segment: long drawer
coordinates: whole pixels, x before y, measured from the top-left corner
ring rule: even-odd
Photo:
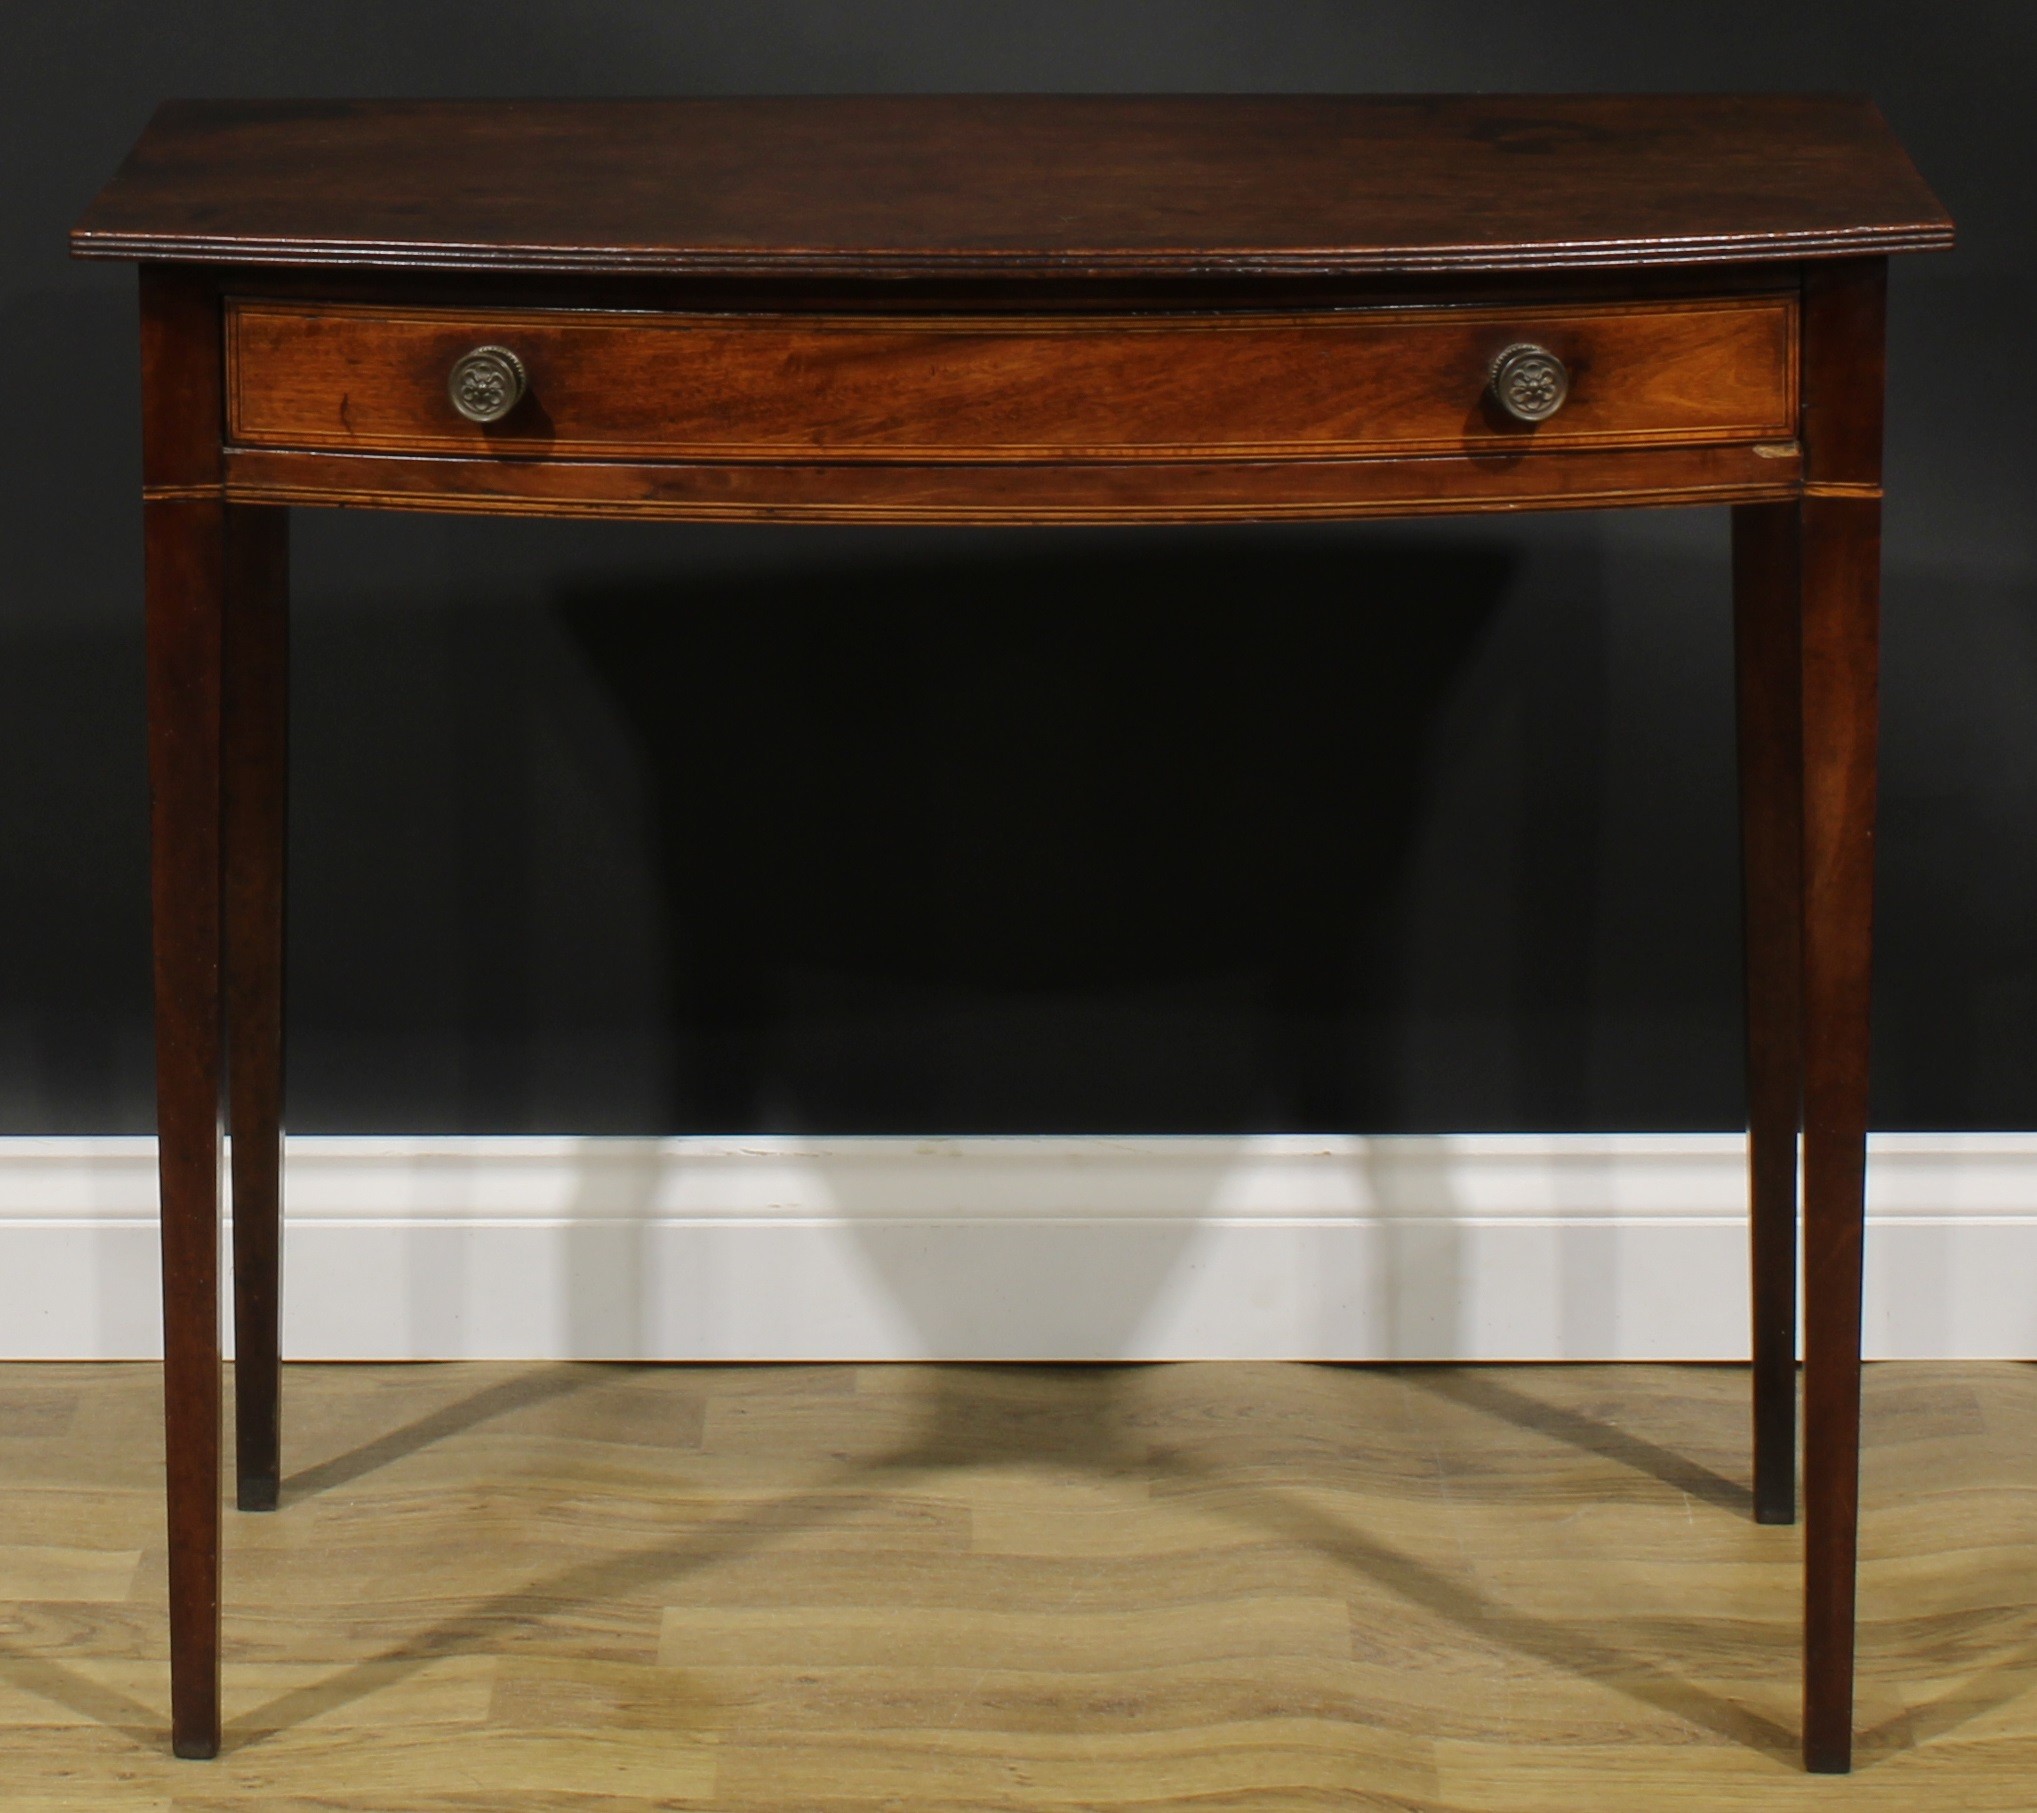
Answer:
[[[1048,316],[698,313],[377,307],[244,297],[228,305],[228,438],[243,447],[610,460],[995,462],[1341,458],[1385,454],[1758,442],[1796,435],[1796,303],[1788,293],[1711,299],[1521,308],[1369,308],[1298,314],[1140,314]],[[1546,420],[1518,420],[1495,390],[1495,366],[1519,347],[1558,362],[1568,388]],[[522,393],[498,421],[467,420],[448,385],[462,359],[509,353]]]

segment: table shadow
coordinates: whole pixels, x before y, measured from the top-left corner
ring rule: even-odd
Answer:
[[[574,1394],[614,1374],[618,1363],[558,1362],[504,1379],[336,1455],[285,1476],[280,1489],[280,1505],[289,1506],[355,1482],[445,1440],[501,1416]]]
[[[755,1552],[790,1535],[839,1523],[913,1479],[962,1467],[1066,1465],[1103,1477],[1162,1479],[1222,1491],[1225,1507],[1277,1539],[1306,1547],[1483,1641],[1587,1679],[1739,1745],[1778,1757],[1796,1755],[1797,1733],[1666,1668],[1656,1657],[1614,1644],[1590,1624],[1521,1614],[1492,1598],[1469,1579],[1402,1550],[1252,1473],[1144,1443],[1120,1416],[1119,1397],[1129,1366],[1025,1367],[1051,1384],[1055,1397],[1029,1414],[1015,1413],[1010,1392],[986,1384],[1017,1369],[1003,1366],[940,1367],[920,1435],[886,1452],[823,1470],[805,1486],[658,1546],[562,1568],[542,1580],[495,1594],[393,1647],[277,1697],[230,1722],[226,1742],[238,1748],[357,1700],[414,1670],[541,1626],[558,1610],[683,1579]],[[1656,1620],[1649,1627],[1661,1652],[1702,1651],[1702,1624],[1696,1620]]]
[[[555,590],[552,608],[641,751],[665,913],[674,1087],[665,1131],[1018,1132],[1281,1130],[1393,1123],[1398,1104],[1400,971],[1390,925],[1429,781],[1436,719],[1506,603],[1520,557],[1504,545],[1423,536],[1172,532],[1155,536],[924,538],[805,568],[586,582]]]
[[[1489,1371],[1439,1366],[1408,1366],[1401,1369],[1403,1380],[1410,1386],[1648,1476],[1699,1501],[1727,1511],[1752,1517],[1752,1486],[1729,1478],[1644,1436],[1567,1407],[1546,1403],[1505,1383]]]
[[[148,1706],[49,1657],[27,1652],[0,1640],[0,1681],[9,1687],[61,1707],[131,1742],[136,1749],[167,1754],[169,1745],[166,1709]]]

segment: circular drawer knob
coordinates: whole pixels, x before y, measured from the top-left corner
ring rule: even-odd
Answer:
[[[510,413],[525,394],[527,377],[524,366],[515,353],[501,346],[485,345],[469,351],[455,362],[448,377],[448,392],[454,408],[466,419],[481,424],[495,423]]]
[[[1563,361],[1549,349],[1530,343],[1519,343],[1504,350],[1492,364],[1491,391],[1502,408],[1519,421],[1534,423],[1551,417],[1563,406],[1569,391],[1570,374]]]

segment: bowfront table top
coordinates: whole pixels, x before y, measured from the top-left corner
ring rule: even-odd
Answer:
[[[72,235],[78,255],[139,262],[173,1746],[206,1757],[220,1744],[221,1119],[232,1127],[237,1506],[274,1511],[281,1491],[279,1319],[289,509],[301,505],[739,521],[1216,521],[1679,504],[1731,506],[1741,804],[1751,1230],[1752,1514],[1768,1524],[1796,1517],[1799,1159],[1803,1234],[1804,1758],[1843,1771],[1851,1755],[1887,254],[1949,246],[1953,227],[1869,102],[1842,96],[967,97],[167,104]]]
[[[968,96],[555,101],[179,102],[167,104],[72,235],[81,256],[232,263],[763,277],[1352,275],[1686,264],[1934,249],[1951,245],[1952,226],[1870,101],[1841,96]]]

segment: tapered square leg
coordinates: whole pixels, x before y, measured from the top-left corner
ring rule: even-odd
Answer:
[[[166,263],[140,273],[147,676],[155,1015],[162,1257],[172,1742],[179,1757],[211,1757],[220,1743],[221,1342],[219,1277],[223,1092],[225,1081],[226,656],[228,603],[251,544],[242,538],[248,519],[224,500],[220,469],[223,434],[222,313],[216,277],[206,270]]]
[[[280,1285],[287,685],[287,511],[235,506],[227,515],[224,726],[226,1001],[234,1275],[237,1504],[242,1511],[272,1511],[277,1505],[280,1470]]]
[[[221,1367],[219,1278],[223,1004],[222,686],[227,506],[216,500],[176,500],[145,504],[154,974],[160,1175],[173,1748],[180,1757],[211,1757],[219,1745]]]
[[[1803,1744],[1807,1767],[1838,1774],[1851,1766],[1860,1437],[1862,1284],[1878,704],[1881,479],[1887,261],[1869,258],[1807,265],[1804,269],[1801,372],[1804,494],[1798,507],[1803,820],[1802,1039],[1805,1353],[1804,1384],[1805,1619]]]
[[[1808,1768],[1840,1773],[1850,1768],[1857,1547],[1865,1158],[1869,1080],[1869,1015],[1877,725],[1879,501],[1872,498],[1810,498],[1802,504],[1804,815],[1804,1155],[1806,1311],[1805,1426],[1806,1589],[1804,1744]]]
[[[1741,505],[1733,511],[1733,561],[1744,933],[1745,1035],[1749,1151],[1754,1514],[1761,1524],[1794,1522],[1796,1481],[1798,1142],[1801,1120],[1802,754],[1800,680],[1800,549],[1796,503]]]

